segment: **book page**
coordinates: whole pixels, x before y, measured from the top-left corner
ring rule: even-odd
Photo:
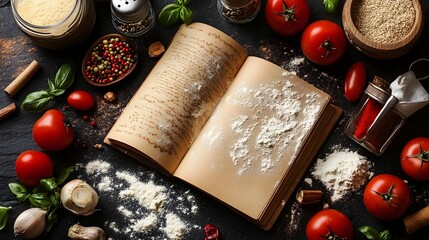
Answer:
[[[303,147],[307,138],[330,100],[330,96],[294,75],[275,65],[265,60],[249,56],[226,93],[175,173],[177,177],[194,185],[224,202],[253,219],[260,219],[289,171],[290,167],[294,164]]]
[[[147,156],[172,173],[178,165],[224,93],[246,58],[247,54],[242,46],[225,34],[214,28],[201,23],[194,23],[188,26],[184,25],[180,27],[167,50],[140,87],[106,137],[107,142]]]

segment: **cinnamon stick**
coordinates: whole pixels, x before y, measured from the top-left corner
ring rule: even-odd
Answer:
[[[405,229],[408,234],[411,234],[415,232],[421,228],[427,226],[429,226],[429,206],[427,206],[413,214],[405,217],[403,218],[403,222]]]
[[[28,81],[38,70],[40,67],[39,63],[35,60],[33,60],[27,68],[16,77],[4,90],[9,96],[13,97]]]
[[[296,196],[296,199],[299,204],[306,205],[318,203],[320,202],[323,196],[323,192],[320,190],[302,190],[298,192]]]
[[[16,104],[14,103],[12,103],[2,109],[0,109],[0,121],[6,118],[10,115],[16,111]]]

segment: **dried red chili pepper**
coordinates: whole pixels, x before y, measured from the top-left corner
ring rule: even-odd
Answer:
[[[220,232],[218,228],[218,227],[215,226],[211,224],[206,224],[204,227],[205,236],[205,240],[221,240]]]
[[[354,132],[354,136],[358,139],[362,139],[366,134],[369,129],[369,128],[381,110],[383,106],[378,102],[372,98],[368,98],[367,104],[365,106],[363,112],[361,116],[358,120],[356,126],[356,128]]]

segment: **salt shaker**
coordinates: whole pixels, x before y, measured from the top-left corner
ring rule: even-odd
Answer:
[[[140,36],[148,31],[153,27],[155,23],[155,19],[154,12],[149,0],[111,0],[111,12],[112,22],[115,28],[121,33],[126,36],[135,37]]]
[[[256,17],[261,7],[261,0],[217,0],[217,5],[219,12],[223,18],[232,23],[236,23],[238,24],[250,22],[252,20]]]

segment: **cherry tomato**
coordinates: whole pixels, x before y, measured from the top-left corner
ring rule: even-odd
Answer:
[[[287,36],[294,35],[302,31],[308,23],[310,16],[310,12],[307,0],[268,0],[265,7],[265,17],[268,24],[272,30],[279,34]]]
[[[309,25],[305,28],[302,34],[301,41],[301,48],[305,56],[311,61],[317,64],[322,65],[330,65],[337,62],[345,53],[347,41],[344,31],[340,26],[333,22],[328,20],[317,20]]]
[[[15,164],[15,168],[16,174],[20,182],[27,186],[34,187],[39,185],[41,179],[49,178],[53,176],[54,167],[52,161],[48,155],[42,152],[34,150],[28,150],[21,153],[17,158]]]
[[[55,151],[62,150],[66,148],[72,143],[74,136],[74,131],[72,127],[65,117],[62,112],[56,109],[50,109],[43,114],[42,117],[37,120],[33,127],[33,137],[35,141],[38,146],[45,150],[51,151]]]
[[[421,181],[425,181],[429,180],[429,138],[419,137],[410,140],[405,144],[402,150],[401,155],[401,164],[402,168],[407,175],[413,179]]]
[[[403,215],[409,207],[410,203],[410,191],[406,183],[401,179],[393,175],[389,174],[381,174],[372,178],[367,185],[364,191],[364,204],[366,208],[371,214],[380,219],[385,220],[393,220],[397,219]]]
[[[345,79],[345,95],[346,99],[352,102],[357,101],[361,96],[364,90],[364,88],[366,84],[366,72],[365,65],[361,62],[357,62],[353,64],[352,64],[348,70]]]
[[[93,108],[94,104],[94,99],[92,95],[86,91],[82,90],[76,90],[71,93],[70,94],[67,99],[68,104],[73,108],[77,110],[83,111],[87,111]]]
[[[353,227],[351,222],[344,214],[337,210],[333,209],[325,209],[318,212],[314,215],[311,218],[308,222],[306,228],[306,233],[308,240],[315,240],[338,239],[342,239],[353,240]]]

